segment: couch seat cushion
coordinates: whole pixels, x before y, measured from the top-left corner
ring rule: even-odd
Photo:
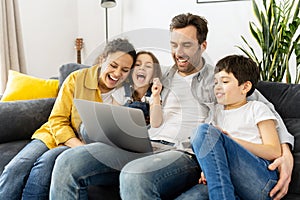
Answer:
[[[31,140],[19,140],[21,141],[17,141],[0,144],[0,153],[1,157],[0,162],[0,174],[1,174],[4,168],[15,155]]]

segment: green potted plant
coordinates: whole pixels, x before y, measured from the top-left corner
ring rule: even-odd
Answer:
[[[295,79],[294,83],[300,83],[300,43],[299,45],[300,36],[298,28],[300,23],[299,12],[300,0],[282,0],[278,1],[274,0],[264,0],[260,1],[263,5],[261,10],[255,0],[252,0],[255,17],[258,19],[258,26],[253,22],[249,22],[250,30],[252,35],[259,45],[261,51],[256,52],[243,36],[241,36],[247,48],[238,46],[239,49],[243,51],[246,55],[256,61],[260,69],[261,80],[269,81],[282,82],[285,75],[286,83],[291,83],[291,67],[294,68],[295,74]],[[291,54],[295,54],[296,59],[295,62],[295,66],[290,66]]]

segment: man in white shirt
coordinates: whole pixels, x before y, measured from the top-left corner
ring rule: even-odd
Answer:
[[[208,114],[208,107],[215,101],[213,91],[213,74],[214,67],[208,65],[202,55],[206,48],[207,44],[206,40],[207,32],[207,22],[204,18],[194,15],[188,13],[179,15],[174,17],[170,26],[171,36],[171,44],[172,54],[175,64],[171,69],[164,77],[162,82],[164,87],[161,96],[162,96],[163,124],[158,128],[149,130],[151,139],[161,140],[174,143],[178,150],[160,153],[134,160],[127,164],[122,170],[120,176],[120,186],[121,198],[126,200],[137,199],[173,199],[192,186],[198,183],[198,179],[201,171],[195,159],[194,155],[190,154],[189,138],[199,123],[204,121]],[[273,171],[277,166],[281,176],[278,183],[271,192],[271,195],[277,193],[276,198],[279,199],[284,196],[287,192],[293,166],[293,159],[288,144],[293,146],[294,142],[294,138],[287,131],[281,119],[279,133],[282,145],[283,152],[283,156],[275,161],[270,167]],[[257,90],[251,98],[270,104]],[[189,195],[189,199],[193,198]]]

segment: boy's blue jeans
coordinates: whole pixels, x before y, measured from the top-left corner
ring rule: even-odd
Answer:
[[[207,180],[209,197],[210,200],[220,200],[218,199],[227,200],[238,199],[236,195],[246,200],[261,199],[270,199],[269,194],[270,190],[274,187],[278,179],[278,172],[268,170],[269,161],[260,158],[251,153],[227,136],[223,134],[220,130],[208,124],[202,124],[197,129],[192,142],[193,149]]]

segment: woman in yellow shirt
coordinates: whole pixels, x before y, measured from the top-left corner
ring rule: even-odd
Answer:
[[[84,69],[73,72],[65,80],[60,90],[48,121],[39,128],[32,136],[33,140],[16,155],[5,168],[0,178],[0,199],[18,200],[22,198],[23,200],[30,199],[49,199],[49,189],[52,169],[56,158],[60,153],[69,148],[80,146],[84,144],[78,137],[81,120],[73,102],[73,98],[83,99],[100,102],[112,103],[112,93],[116,87],[122,83],[127,77],[136,59],[136,52],[132,44],[125,39],[115,39],[107,44],[101,56],[101,60],[100,64]]]

